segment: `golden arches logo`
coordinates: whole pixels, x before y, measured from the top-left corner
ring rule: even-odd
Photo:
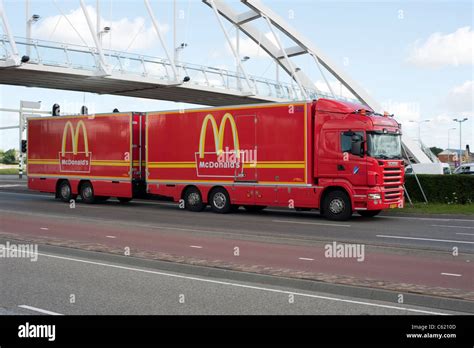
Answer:
[[[236,153],[236,157],[239,158],[240,156],[240,149],[238,133],[235,121],[231,113],[226,113],[223,117],[219,126],[217,126],[217,122],[212,114],[208,114],[204,119],[202,125],[200,135],[199,150],[199,154],[200,158],[204,158],[205,148],[206,134],[208,123],[210,122],[213,132],[216,154],[221,154],[223,150],[223,144],[225,132],[225,127],[228,120],[231,126],[234,144],[234,149]]]
[[[71,122],[69,121],[66,123],[63,131],[61,155],[65,157],[67,143],[68,131],[71,136],[73,149],[71,150],[75,156],[78,152],[79,131],[82,129],[83,137],[85,152],[86,157],[88,157],[89,153],[88,138],[86,128],[84,122],[81,120],[77,123],[75,131]]]

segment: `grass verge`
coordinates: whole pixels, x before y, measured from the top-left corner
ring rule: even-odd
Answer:
[[[13,175],[18,174],[18,168],[0,168],[0,175]]]
[[[415,203],[412,208],[407,201],[405,208],[401,209],[397,209],[389,210],[390,213],[400,213],[433,214],[457,214],[474,215],[474,204],[464,204],[466,205],[458,204],[432,203],[425,204],[423,203]]]

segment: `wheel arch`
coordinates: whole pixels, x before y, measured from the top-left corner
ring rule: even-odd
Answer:
[[[189,185],[185,185],[182,189],[180,194],[180,198],[183,199],[184,199],[186,191],[191,188],[194,188],[200,191],[201,193],[201,190],[196,185],[192,184],[187,184]],[[201,194],[202,196],[202,193]]]
[[[323,189],[321,193],[319,198],[319,202],[320,212],[324,214],[324,208],[323,203],[326,196],[331,192],[337,191],[341,191],[345,193],[349,198],[351,202],[352,209],[354,212],[354,205],[353,196],[350,191],[349,188],[344,185],[338,185],[334,184],[328,186]]]

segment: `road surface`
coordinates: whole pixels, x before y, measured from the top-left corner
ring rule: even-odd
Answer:
[[[0,180],[0,236],[3,240],[20,241],[61,246],[60,251],[70,248],[100,251],[121,256],[113,262],[120,264],[123,257],[163,260],[229,270],[283,277],[289,281],[284,291],[292,291],[291,278],[317,280],[329,284],[341,284],[363,288],[391,290],[394,294],[417,293],[439,298],[474,300],[474,217],[408,217],[387,215],[370,219],[357,216],[346,222],[331,222],[312,212],[298,213],[281,209],[269,209],[257,214],[250,214],[243,211],[234,214],[222,215],[210,212],[194,213],[180,210],[175,203],[139,200],[123,205],[114,200],[94,205],[81,204],[80,199],[74,207],[56,200],[50,195],[28,192],[25,188],[25,182],[6,177]],[[15,274],[30,275],[23,281],[37,283],[50,295],[60,290],[49,289],[52,284],[71,291],[78,286],[91,296],[99,299],[79,308],[50,306],[48,300],[37,305],[67,313],[115,313],[112,308],[131,314],[135,305],[146,314],[146,300],[140,305],[134,303],[108,306],[101,312],[99,301],[104,299],[103,291],[119,291],[113,295],[120,299],[133,289],[143,294],[143,298],[152,293],[155,286],[170,286],[159,293],[173,293],[164,310],[174,313],[182,309],[171,305],[181,288],[192,290],[194,295],[203,292],[196,307],[185,308],[184,313],[223,313],[219,308],[231,313],[291,313],[277,303],[281,293],[273,292],[264,295],[264,291],[243,287],[231,287],[187,279],[84,263],[44,256],[38,264],[27,261],[0,259],[3,274],[12,274],[3,271],[6,266]],[[303,296],[304,300],[313,303],[316,307],[305,302],[304,308],[294,306],[295,313],[308,314],[341,313],[345,306],[338,307],[334,303],[325,307],[326,300]],[[363,254],[341,257],[328,257],[327,249],[340,244],[354,245]],[[361,307],[346,307],[348,313],[370,313]],[[216,295],[216,291],[223,294],[214,299],[216,306],[206,305],[210,294]],[[247,307],[238,302],[227,301],[235,296],[250,301]],[[12,310],[21,303],[13,300],[14,306],[2,303],[2,307]],[[13,277],[7,284],[18,287],[18,277]],[[157,307],[150,305],[150,310],[157,314]],[[27,299],[35,296],[17,293]],[[62,280],[57,275],[68,275]],[[90,282],[80,276],[89,276]],[[252,297],[258,300],[253,306]],[[148,280],[152,286],[144,286]],[[133,283],[142,284],[134,288]]]
[[[75,252],[71,256],[71,249],[56,249],[52,252],[40,249],[37,262],[32,262],[27,259],[2,259],[2,281],[0,301],[1,314],[34,314],[57,315],[90,314],[117,315],[200,314],[319,314],[364,314],[421,315],[464,314],[461,312],[438,310],[416,306],[370,300],[364,300],[346,296],[335,296],[317,292],[296,290],[292,288],[290,279],[286,288],[232,280],[206,277],[183,273],[163,271],[159,269],[135,265],[136,260],[122,256],[99,256],[89,252]]]

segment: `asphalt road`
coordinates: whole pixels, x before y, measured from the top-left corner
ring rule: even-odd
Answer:
[[[319,315],[334,314],[423,315],[464,314],[466,313],[442,310],[371,300],[363,300],[346,296],[334,296],[324,293],[296,290],[291,287],[279,287],[239,281],[191,275],[184,273],[168,272],[136,265],[137,261],[123,256],[108,256],[104,262],[91,252],[75,252],[71,255],[71,250],[64,249],[59,252],[42,251],[40,247],[37,261],[33,262],[26,258],[11,258],[1,260],[2,276],[2,284],[0,288],[0,314],[24,314],[67,315],[96,314],[108,315],[157,314],[167,315],[194,314],[202,315],[207,314],[277,314],[315,314]]]
[[[180,210],[175,203],[154,201],[136,201],[123,205],[114,200],[99,204],[87,205],[78,201],[74,208],[55,200],[52,196],[27,191],[24,182],[11,178],[0,178],[0,237],[66,247],[100,251],[133,257],[165,260],[284,277],[302,278],[369,288],[390,290],[395,292],[428,294],[437,298],[460,298],[474,301],[474,217],[424,217],[382,216],[371,219],[357,216],[346,222],[331,222],[312,212],[301,213],[279,209],[269,209],[257,214],[250,214],[243,211],[233,214],[221,215],[210,212],[194,213]],[[37,264],[0,259],[1,267],[19,267],[15,274],[39,274],[42,268],[32,270],[42,264],[46,273],[75,275],[65,279],[35,280],[48,287],[52,283],[68,287],[68,281],[98,272],[98,265],[86,264],[49,257]],[[222,308],[233,313],[255,309],[262,313],[290,313],[272,300],[277,294],[272,292],[265,309],[255,305],[247,309],[238,302],[232,303],[233,309],[223,304]],[[326,249],[334,243],[339,244],[345,243],[364,248],[361,257],[327,257]],[[105,276],[103,280],[93,278],[82,285],[85,292],[100,293],[99,284],[107,284],[109,291],[114,288],[120,289],[117,277]],[[321,303],[314,307],[308,304],[308,310],[292,307],[299,313],[315,313],[313,308],[323,308],[321,313],[339,313],[337,307],[326,307]],[[186,313],[206,313],[207,309],[218,314],[220,306],[196,307],[189,307]],[[179,278],[169,276],[170,282],[168,291],[174,294],[181,285],[172,283]],[[57,308],[42,302],[36,305],[69,313],[66,307]],[[216,290],[200,288],[202,281],[197,281],[196,292],[212,293]],[[239,296],[244,298],[250,288],[237,287],[239,292]],[[130,271],[138,277],[150,277],[150,273]],[[165,308],[172,313],[182,307],[171,307],[173,299]],[[96,304],[76,310],[100,310]],[[112,274],[118,270],[101,265],[106,268],[105,273]],[[2,304],[8,311],[19,308]],[[347,309],[347,313],[364,313],[359,311]],[[130,314],[127,308],[113,306]],[[292,291],[290,280],[285,291]],[[144,285],[140,292],[151,291]],[[13,286],[19,281],[17,276],[12,282]],[[314,297],[303,297],[307,300],[315,301]],[[453,256],[453,248],[459,252]],[[24,293],[25,300],[31,297]],[[164,275],[153,274],[158,278]]]

